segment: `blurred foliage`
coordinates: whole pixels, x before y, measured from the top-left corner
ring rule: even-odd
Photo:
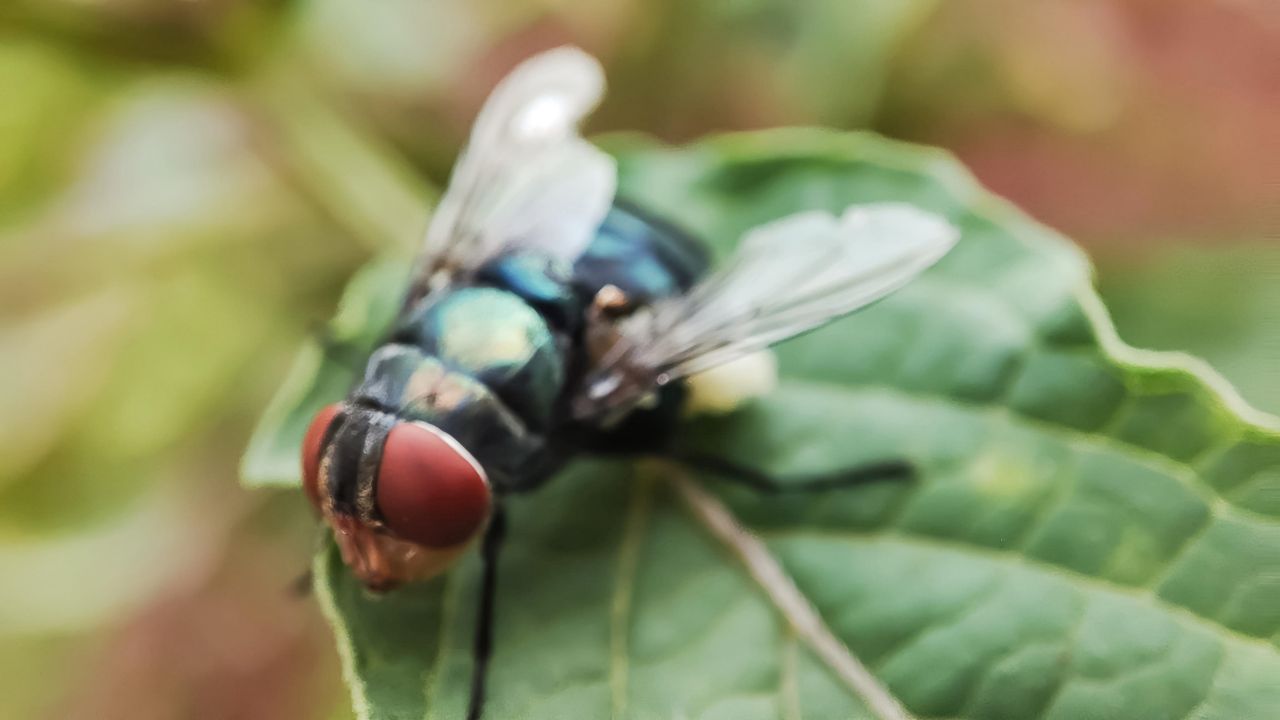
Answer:
[[[170,717],[184,715],[249,666],[263,675],[239,711],[252,716],[324,716],[341,695],[312,604],[286,601],[280,591],[309,555],[311,521],[294,497],[248,497],[234,490],[235,463],[252,423],[283,375],[296,347],[331,309],[344,279],[375,251],[411,244],[478,105],[492,83],[525,54],[563,42],[577,42],[606,61],[613,90],[593,129],[638,129],[679,141],[710,131],[795,123],[867,128],[954,148],[988,185],[1085,241],[1099,256],[1127,261],[1104,274],[1109,294],[1121,300],[1121,331],[1137,341],[1203,352],[1266,403],[1277,348],[1259,333],[1273,304],[1256,263],[1205,249],[1182,264],[1188,273],[1219,263],[1219,281],[1183,283],[1183,270],[1159,265],[1163,238],[1194,236],[1210,244],[1264,234],[1279,207],[1263,174],[1276,165],[1276,147],[1265,142],[1280,109],[1272,72],[1280,19],[1273,3],[1223,0],[983,0],[966,4],[885,0],[617,0],[573,6],[548,0],[383,0],[10,0],[0,5],[0,489],[0,717]],[[173,617],[230,614],[218,661],[196,662],[204,641],[176,633]],[[152,676],[172,690],[132,709],[116,695],[147,687]],[[1207,310],[1225,300],[1238,314],[1217,325]],[[1220,332],[1225,324],[1262,339],[1238,344]],[[201,717],[234,716],[236,708],[208,706]]]

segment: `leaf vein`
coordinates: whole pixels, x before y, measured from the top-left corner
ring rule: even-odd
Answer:
[[[946,542],[930,536],[900,532],[869,533],[821,528],[793,528],[757,531],[766,540],[796,538],[825,538],[838,541],[854,543],[895,542],[944,552],[988,558],[1000,562],[1014,562],[1037,572],[1060,577],[1070,583],[1079,583],[1101,591],[1115,593],[1147,601],[1177,619],[1181,619],[1210,633],[1228,637],[1241,644],[1254,646],[1275,654],[1279,649],[1268,638],[1249,635],[1224,625],[1215,619],[1205,617],[1184,606],[1173,603],[1154,593],[1148,588],[1125,585],[1103,578],[1082,573],[1010,551],[960,541]]]
[[[648,525],[648,518],[651,508],[652,483],[648,478],[632,473],[632,489],[628,502],[627,515],[618,553],[617,579],[610,607],[610,668],[609,679],[612,717],[618,720],[625,716],[628,688],[628,640],[633,598],[641,550]]]
[[[873,667],[883,669],[910,647],[918,644],[928,637],[940,631],[953,626],[975,611],[988,600],[997,594],[1002,587],[1002,582],[993,582],[976,592],[944,617],[938,618],[932,623],[922,628],[904,639],[874,662]]]
[[[794,629],[787,625],[783,629],[783,636],[782,640],[779,696],[783,720],[802,720],[803,715],[798,683],[798,642]]]
[[[1186,716],[1188,720],[1199,720],[1205,716],[1203,710],[1209,702],[1213,695],[1213,690],[1217,683],[1218,677],[1226,664],[1226,659],[1228,651],[1227,647],[1220,647],[1220,651],[1208,684],[1206,688],[1204,697],[1188,711]]]
[[[1212,510],[1220,499],[1231,507],[1232,511],[1268,524],[1273,523],[1275,519],[1257,511],[1236,504],[1218,492],[1193,466],[1151,450],[1120,439],[1050,422],[1020,413],[1009,407],[954,397],[933,395],[882,384],[847,385],[827,380],[785,374],[780,381],[783,385],[809,386],[829,394],[856,395],[873,392],[927,405],[953,406],[978,414],[985,414],[997,420],[1003,419],[1058,438],[1071,447],[1078,447],[1082,444],[1103,446],[1125,455],[1149,469],[1163,473],[1177,480],[1202,497]]]
[[[1052,515],[1054,510],[1063,499],[1068,495],[1069,487],[1074,486],[1075,470],[1079,464],[1078,456],[1072,455],[1067,464],[1059,470],[1060,474],[1070,473],[1071,482],[1057,482],[1053,484],[1049,494],[1040,503],[1027,527],[1016,541],[1009,544],[1008,549],[1020,553],[1025,554],[1031,546],[1037,535]]]
[[[425,712],[423,720],[430,720],[440,703],[432,701],[439,697],[439,686],[445,663],[445,657],[450,648],[451,637],[450,630],[455,624],[453,616],[457,611],[460,588],[458,581],[459,573],[447,573],[442,579],[443,586],[441,590],[442,606],[440,610],[440,625],[437,636],[438,644],[436,656],[424,681],[423,688]]]
[[[1066,649],[1068,661],[1073,657],[1079,634],[1088,613],[1089,599],[1087,595],[1082,597],[1078,607],[1078,613],[1074,619],[1071,627],[1063,637],[1063,645]],[[1042,703],[1037,715],[1041,717],[1049,717],[1051,709],[1061,696],[1072,678],[1068,669],[1064,669],[1054,689]]]
[[[854,694],[881,720],[908,720],[910,716],[900,702],[827,626],[823,617],[785,571],[766,545],[756,536],[742,526],[728,508],[688,477],[678,472],[669,477],[691,513],[707,532],[721,542],[736,556],[757,587],[805,643],[844,684]]]

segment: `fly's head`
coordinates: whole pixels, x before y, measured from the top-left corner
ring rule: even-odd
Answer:
[[[306,495],[332,529],[343,560],[370,590],[388,590],[410,581],[428,579],[446,570],[482,531],[490,515],[491,491],[485,471],[469,452],[448,434],[427,423],[405,420],[389,413],[351,403],[336,403],[318,412],[304,439],[302,451],[303,478]]]

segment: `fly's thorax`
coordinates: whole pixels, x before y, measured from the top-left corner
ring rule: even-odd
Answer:
[[[458,375],[465,376],[483,385],[528,427],[535,432],[544,432],[553,424],[557,402],[565,387],[567,338],[553,329],[547,318],[523,297],[505,289],[483,286],[468,286],[444,292],[426,299],[410,311],[397,329],[394,340],[412,346]],[[548,283],[542,292],[552,294],[556,283]]]
[[[374,406],[392,409],[396,417],[406,422],[421,422],[440,429],[454,439],[480,462],[497,488],[502,490],[518,482],[520,474],[544,449],[544,436],[536,432],[481,379],[451,367],[439,357],[427,353],[418,347],[401,344],[390,344],[377,349],[367,365],[365,380],[352,396],[359,401]]]

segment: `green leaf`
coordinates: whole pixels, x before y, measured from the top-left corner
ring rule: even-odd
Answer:
[[[800,209],[887,200],[907,201],[947,216],[964,234],[956,250],[916,282],[875,307],[780,347],[782,381],[775,392],[732,415],[691,421],[685,437],[703,448],[782,476],[835,469],[874,459],[905,456],[920,467],[919,481],[810,495],[760,496],[707,481],[761,537],[831,630],[917,716],[967,718],[1262,718],[1280,705],[1280,421],[1249,408],[1203,364],[1184,356],[1138,352],[1121,344],[1090,285],[1089,265],[1073,246],[983,191],[945,154],[869,137],[812,130],[729,135],[682,149],[661,149],[637,140],[614,140],[624,193],[695,231],[724,253],[745,229]],[[686,472],[673,466],[582,461],[537,493],[511,499],[510,539],[502,560],[487,718],[869,718],[864,706],[796,637],[751,579],[674,498],[663,476]],[[478,565],[473,556],[442,580],[376,597],[362,591],[329,547],[316,558],[318,594],[333,625],[360,718],[456,718],[466,709]],[[273,412],[285,416],[322,389],[299,380]]]

